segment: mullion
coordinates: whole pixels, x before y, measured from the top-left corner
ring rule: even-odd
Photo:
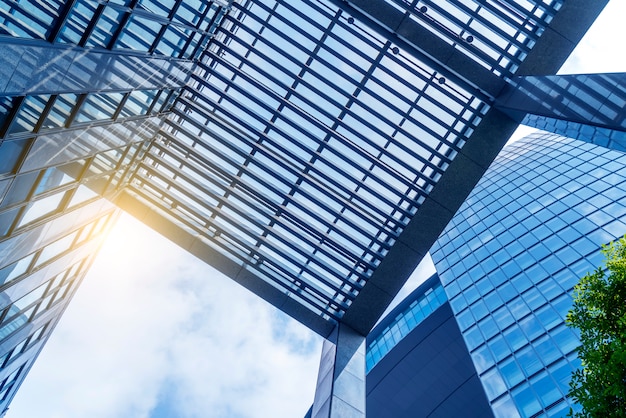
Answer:
[[[289,156],[290,160],[295,161],[303,165],[309,164],[306,160],[302,160],[298,156],[293,154],[287,149],[283,147],[277,142],[267,135],[262,135],[265,141],[271,144],[273,148],[282,151],[281,156]],[[356,196],[353,190],[343,186],[327,175],[314,165],[309,167],[323,179],[334,185],[336,188],[343,189],[345,193]],[[380,201],[391,207],[396,206],[393,202],[384,197],[367,185],[362,185],[366,190],[373,195]],[[276,162],[288,170],[293,172],[297,176],[300,171],[292,171],[293,169],[286,165],[279,159],[272,155],[279,155],[274,151],[270,151],[265,148],[260,148],[266,151],[268,157],[272,158]],[[240,123],[244,126],[247,126],[246,121],[233,113],[225,113],[226,116]],[[333,168],[347,179],[352,179],[352,177],[348,176],[341,168],[325,160],[326,164]],[[369,207],[376,213],[378,210],[375,205],[361,198],[360,200]],[[319,191],[327,193],[329,191],[319,185]],[[254,148],[260,146],[257,144],[247,144]],[[378,225],[378,222],[371,221],[373,226]],[[367,214],[364,213],[364,219],[367,219]],[[385,218],[389,216],[381,212]],[[251,132],[255,132],[254,127]],[[414,189],[419,192],[420,189]]]
[[[242,182],[238,185],[264,204],[270,209],[276,211],[276,203],[267,198],[257,193],[255,189]],[[306,212],[309,212],[310,216],[331,229],[332,223],[319,216],[317,212],[312,211],[293,198],[289,198],[287,204],[293,205]],[[256,175],[253,170],[246,169],[243,173],[249,176],[274,192],[278,197],[282,193],[274,187],[271,182],[265,180],[265,176]],[[334,227],[334,231],[358,247],[363,251],[368,252],[368,247],[351,237],[348,233]],[[223,176],[225,172],[216,165],[212,163],[210,159],[195,153],[194,157],[211,167],[212,171],[216,171]],[[326,236],[320,234],[319,239],[327,240],[336,247],[338,251],[343,252],[351,257],[353,255],[348,252],[339,244],[330,239]],[[289,211],[284,211],[283,215],[294,223],[298,223],[299,220],[291,215]],[[175,144],[188,152],[192,153],[194,149],[179,143]],[[307,228],[307,224],[301,224],[301,228],[310,229],[309,233],[318,234],[320,232],[312,228]],[[370,256],[380,260],[380,255],[373,251]],[[166,135],[172,142],[176,138]],[[365,231],[360,231],[361,235],[368,236]],[[225,154],[219,153],[220,157],[226,159]],[[155,143],[153,146],[161,146]],[[163,147],[164,152],[166,147]]]
[[[56,43],[61,30],[65,25],[68,22],[69,16],[75,5],[78,0],[68,0],[64,6],[59,16],[50,30],[50,32],[47,37],[50,42]]]
[[[312,53],[301,44],[296,42],[284,31],[269,23],[262,22],[254,15],[248,15],[259,22],[264,24],[268,28],[272,30],[275,35],[285,42],[289,42],[293,47],[299,50],[308,56]],[[331,54],[346,65],[363,75],[367,71],[358,66],[355,66],[353,62],[335,51],[327,48],[323,45],[317,45],[322,47],[327,52]],[[240,22],[235,22],[239,24],[236,28],[228,32],[228,36],[238,40],[243,45],[247,44],[235,35],[236,31],[243,30],[252,35],[256,35],[254,31]],[[300,28],[294,26],[292,28],[304,37],[308,38],[312,43],[319,44],[319,39],[311,36]],[[353,52],[361,56],[362,59],[371,63],[371,57],[357,50]],[[284,55],[284,57],[297,65],[302,65],[301,61],[297,60],[290,55]],[[276,43],[273,43],[263,38],[258,38],[268,46],[276,49]],[[371,45],[373,50],[379,50],[382,44]],[[352,81],[341,73],[337,73],[336,76],[343,77],[350,82]],[[328,66],[333,66],[324,60],[323,63]],[[293,22],[283,22],[292,26]],[[277,20],[281,18],[281,15],[276,15]],[[225,40],[222,44],[228,44]],[[220,28],[223,33],[225,29]],[[344,45],[350,47],[349,43]]]
[[[120,20],[117,28],[111,35],[111,37],[106,48],[111,50],[115,47],[126,26],[129,22],[131,18],[135,11],[134,9],[139,2],[139,0],[131,0],[127,7],[132,12],[127,12]]]
[[[465,107],[470,100],[476,96],[461,87],[462,91],[458,91],[446,82],[446,84],[432,83],[432,79],[433,75],[439,72],[433,69],[425,69],[420,67],[416,64],[424,74],[418,72],[398,57],[394,55],[388,55],[387,58],[399,65],[408,72],[417,73],[421,81],[425,82],[427,87],[435,89],[457,104]],[[425,95],[424,90],[417,90],[407,81],[403,78],[397,77],[393,71],[389,68],[383,66],[379,68],[388,75],[395,78],[398,83],[403,85],[407,88],[412,90],[419,94]],[[372,78],[384,85],[380,79],[375,76]],[[408,103],[412,102],[402,96],[402,100]],[[393,93],[397,91],[386,89]],[[443,87],[447,87],[450,91]],[[452,95],[452,92],[457,93]],[[424,65],[421,61],[420,64]]]
[[[281,166],[288,171],[297,176],[299,172],[291,169],[274,156],[275,153],[263,148],[258,148],[256,152],[260,152],[267,157]],[[320,185],[316,185],[316,182],[311,178],[308,183],[342,206],[346,206],[346,202],[338,199],[332,195],[328,195],[328,191]],[[375,228],[379,228],[380,222],[374,219],[370,220],[367,212],[363,211],[361,218]],[[366,231],[362,230],[360,226],[347,219],[343,221],[364,236],[370,236]],[[370,206],[371,210],[380,212],[379,213],[384,219],[389,216],[384,212],[380,211],[373,205],[363,200],[363,202],[366,206]],[[335,211],[321,202],[317,203],[324,208],[327,213],[333,213]],[[309,193],[301,190],[300,193],[302,193],[309,198],[315,200],[315,196],[310,195]],[[353,211],[357,213],[359,212],[359,206],[354,206]],[[346,189],[347,194],[353,193],[348,189]],[[253,170],[248,170],[248,174],[252,174]],[[284,181],[284,184],[288,185],[288,182]],[[329,177],[328,181],[333,181]],[[297,201],[293,200],[294,205]],[[274,177],[277,174],[272,173]],[[227,142],[223,143],[228,146]],[[302,207],[299,203],[298,207]],[[341,188],[338,184],[337,186]]]
[[[50,24],[40,18],[35,14],[32,13],[27,9],[20,4],[19,1],[13,0],[7,0],[11,4],[11,8],[18,11],[25,16],[31,20],[36,22],[44,28]],[[38,8],[38,10],[46,15],[52,19],[52,23],[53,21],[58,18],[58,15],[53,13],[46,8]],[[18,26],[23,27],[23,24]],[[48,27],[48,31],[50,30]]]
[[[277,195],[281,195],[281,192],[273,187],[271,183],[264,180],[264,176],[258,176],[251,170],[246,170],[244,173],[260,183],[272,191]],[[353,238],[346,232],[342,232],[342,230],[336,229],[335,230],[338,234],[364,250],[367,248]],[[310,210],[296,200],[291,199],[287,202],[305,211],[305,212]],[[317,213],[311,213],[311,216],[320,222],[329,226],[331,225],[325,219],[318,216]],[[257,198],[267,201],[266,205],[271,208],[275,207],[276,203],[261,196]],[[218,167],[211,164],[210,159],[200,156],[195,157],[201,159],[207,164],[210,164],[216,171]],[[246,188],[250,191],[248,192],[256,195],[254,188],[250,188],[245,183],[240,186]],[[283,214],[291,218],[290,212],[288,211]],[[359,232],[364,236],[370,235],[364,231]],[[372,253],[372,257],[379,257],[379,254]],[[353,230],[356,226],[356,231],[360,229],[355,225],[353,225]],[[337,247],[344,251],[338,243]],[[219,153],[218,154],[223,156],[225,154]],[[189,151],[191,149],[185,148]],[[180,143],[179,146],[183,146]]]
[[[78,46],[82,46],[84,47],[94,31],[98,22],[103,15],[104,11],[107,6],[104,4],[99,4],[94,12],[94,13],[88,23],[78,44]]]
[[[320,296],[320,291],[311,283],[306,282],[301,279],[297,279],[293,282],[289,282],[290,286],[283,286],[289,290],[288,298],[293,298],[296,296],[315,308],[318,312],[318,315],[326,316],[338,322],[349,306],[348,305],[335,300],[326,295]],[[269,278],[276,283],[283,282],[280,279],[284,274],[281,269],[274,265],[263,262],[255,267],[258,272]]]
[[[588,103],[587,101],[575,94],[570,93],[567,89],[564,89],[558,85],[558,81],[552,81],[552,78],[547,77],[545,79],[548,85],[553,85],[553,89],[557,91],[564,91],[563,96],[575,103],[592,115],[599,115],[608,120],[605,120],[609,123],[614,121],[606,117],[605,115],[598,112],[599,107],[597,108]],[[585,84],[578,77],[574,77],[571,84],[573,86],[578,85],[577,90],[581,91],[596,99],[603,105],[611,108],[618,113],[623,111],[622,107],[608,100],[608,96],[604,96],[603,94]],[[610,80],[604,80],[600,77],[594,77],[590,79],[600,85],[605,84],[604,88],[610,91],[615,90],[615,85],[611,84]]]
[[[347,225],[358,232],[365,237],[370,236],[370,233],[363,231],[359,225],[352,223],[352,221],[346,219],[345,221]],[[335,213],[331,208],[327,207],[322,203],[318,203],[329,213]],[[321,192],[327,194],[327,191],[322,188],[317,186],[313,183],[308,183],[317,188]],[[291,203],[296,205],[296,206],[304,209],[302,205],[295,200],[291,199]],[[315,199],[315,196],[310,195],[308,192],[301,192],[310,199]],[[372,221],[371,224],[374,227],[378,228],[381,223]],[[252,176],[253,179],[258,176],[254,175],[253,174],[252,170],[248,170],[247,174]],[[367,221],[367,214],[363,212],[363,219]],[[351,211],[355,212],[358,206],[353,206]],[[338,203],[345,205],[346,204],[342,202],[334,199]],[[383,219],[387,216],[383,212]],[[350,238],[351,242],[355,238]],[[270,154],[270,158],[272,158]]]
[[[536,18],[534,22],[530,21],[527,13],[520,13],[512,8],[510,4],[506,4],[495,0],[473,0],[484,8],[500,18],[504,22],[509,24],[509,26],[518,32],[523,34],[532,39],[537,40],[536,29],[529,29],[524,27],[524,23],[530,23],[536,28],[541,27],[542,24],[546,24],[541,20]]]

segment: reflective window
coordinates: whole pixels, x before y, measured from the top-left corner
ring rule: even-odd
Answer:
[[[13,280],[18,277],[27,272],[30,266],[34,256],[34,253],[33,253],[11,264],[0,269],[0,283],[4,284]]]
[[[122,93],[96,93],[94,94],[89,94],[80,109],[75,122],[89,122],[97,120],[112,119],[122,99]]]
[[[25,152],[30,141],[25,139],[26,140],[5,140],[0,142],[0,176],[14,173],[21,161],[21,159]]]
[[[9,134],[27,132],[33,132],[38,126],[38,122],[44,113],[44,109],[46,104],[50,98],[50,95],[42,95],[38,96],[27,96],[21,103],[19,107],[19,111],[17,115],[14,119],[8,131]]]
[[[77,232],[74,232],[46,246],[41,252],[37,260],[36,264],[40,265],[44,263],[70,249]]]
[[[569,293],[580,277],[600,264],[598,257],[600,245],[626,234],[626,213],[616,201],[624,197],[622,193],[615,194],[603,184],[609,175],[613,184],[621,184],[626,178],[626,161],[623,154],[552,134],[536,134],[506,148],[498,158],[452,220],[431,251],[437,269],[449,295],[456,295],[451,304],[483,384],[491,391],[489,396],[495,411],[514,404],[520,416],[533,416],[543,411],[556,414],[572,405],[566,398],[569,373],[574,366],[575,351],[579,344],[576,334],[563,323],[572,303]],[[510,397],[500,398],[493,386],[493,373],[500,375]],[[488,347],[496,367],[493,372],[485,362]],[[471,255],[481,250],[479,268],[475,268]],[[606,168],[610,163],[610,175]]]
[[[30,203],[24,208],[24,212],[16,227],[18,228],[30,223],[57,211],[62,203],[66,193],[61,192],[36,200]]]
[[[368,372],[403,338],[407,335],[434,311],[447,302],[447,300],[441,284],[437,281],[435,285],[424,290],[410,305],[405,311],[400,314],[377,336],[370,335],[371,341],[368,345],[366,355],[366,371]]]

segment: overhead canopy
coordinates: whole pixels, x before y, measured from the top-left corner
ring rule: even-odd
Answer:
[[[555,73],[605,4],[605,0],[536,1],[514,0],[477,1],[470,7],[465,2],[356,0],[347,2],[255,0],[233,4],[215,34],[174,111],[154,141],[128,189],[120,196],[118,205],[325,337],[340,320],[364,335],[368,333],[519,123],[491,105],[514,75]]]

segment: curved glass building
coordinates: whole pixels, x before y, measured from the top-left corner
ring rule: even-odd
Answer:
[[[478,417],[485,418],[493,416],[470,356],[437,275],[433,275],[408,296],[377,325],[367,338],[367,416],[371,418],[460,417]]]
[[[505,148],[447,227],[432,250],[432,256],[471,357],[496,417],[564,416],[570,407],[577,408],[566,397],[571,372],[580,365],[575,352],[579,342],[576,332],[563,323],[571,304],[570,292],[580,278],[602,264],[600,246],[626,234],[626,154],[599,146],[553,134],[536,134]]]

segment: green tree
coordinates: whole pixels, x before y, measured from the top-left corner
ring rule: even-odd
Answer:
[[[602,252],[606,256],[605,269],[599,268],[593,273],[588,274],[574,287],[574,304],[567,316],[567,325],[579,329],[581,341],[578,354],[582,362],[581,368],[574,372],[570,384],[570,395],[582,408],[581,412],[570,411],[570,415],[579,418],[597,418],[626,417],[626,236],[603,247]]]

